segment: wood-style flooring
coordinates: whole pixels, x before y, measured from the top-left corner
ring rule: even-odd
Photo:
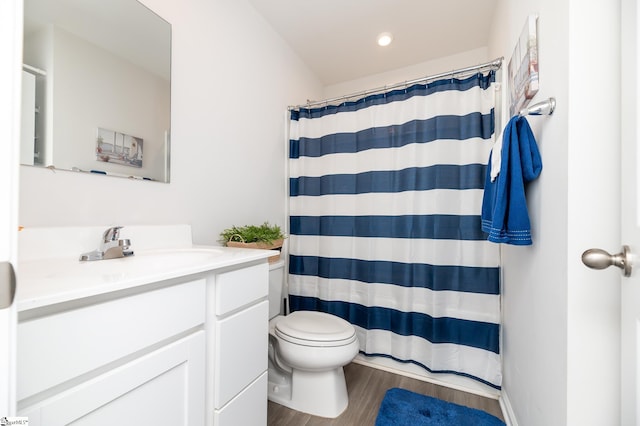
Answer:
[[[379,408],[385,393],[390,388],[399,387],[461,405],[483,410],[505,421],[497,400],[459,391],[362,365],[350,362],[344,369],[349,397],[349,406],[340,416],[334,419],[323,418],[295,411],[270,401],[268,403],[268,426],[275,426],[361,426],[374,425]]]

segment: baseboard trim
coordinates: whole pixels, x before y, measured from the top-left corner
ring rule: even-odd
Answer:
[[[499,402],[504,419],[507,426],[518,426],[517,420],[506,391],[503,389],[499,398]]]

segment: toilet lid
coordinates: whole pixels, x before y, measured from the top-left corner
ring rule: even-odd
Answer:
[[[277,322],[275,326],[275,332],[276,336],[293,343],[314,346],[330,346],[345,345],[352,342],[356,339],[355,328],[348,322],[337,316],[321,312],[311,311],[295,311]]]

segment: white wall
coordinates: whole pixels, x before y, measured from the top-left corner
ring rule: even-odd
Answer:
[[[362,78],[324,87],[323,99],[328,99],[360,92],[416,79],[441,73],[487,62],[496,58],[489,58],[487,48],[480,48],[453,55],[382,73],[372,75]]]
[[[143,0],[145,4],[172,24],[172,167],[170,184],[137,181],[27,167],[21,167],[20,204],[20,224],[27,227],[50,226],[74,226],[112,224],[192,224],[195,243],[216,245],[219,232],[228,226],[267,221],[284,225],[285,114],[287,105],[302,102],[309,96],[320,96],[321,84],[245,0],[190,0],[179,2],[168,0]]]
[[[544,167],[540,178],[529,186],[527,196],[533,231],[534,244],[530,247],[503,247],[503,305],[504,393],[515,421],[522,425],[590,425],[619,424],[619,271],[594,272],[581,265],[580,254],[589,247],[600,247],[616,250],[619,246],[619,196],[617,192],[619,151],[618,57],[618,1],[536,0],[520,1],[502,0],[498,3],[490,46],[490,55],[509,58],[528,14],[538,14],[540,90],[533,102],[552,96],[557,99],[557,109],[552,117],[533,117],[529,119],[539,144]]]

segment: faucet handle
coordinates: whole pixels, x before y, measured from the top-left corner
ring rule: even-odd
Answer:
[[[114,226],[116,227],[111,227],[106,230],[103,234],[103,240],[105,243],[107,242],[119,240],[120,230],[123,226]]]

